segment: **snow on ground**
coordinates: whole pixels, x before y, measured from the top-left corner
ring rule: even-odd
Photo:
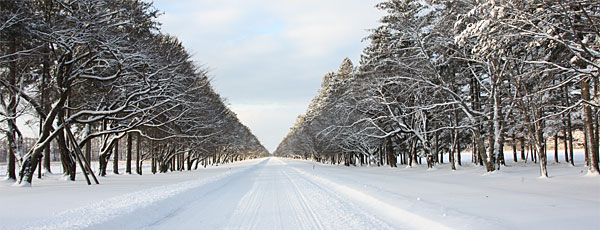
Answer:
[[[0,182],[0,229],[483,229],[600,229],[600,176],[586,176],[587,171],[579,153],[575,167],[564,164],[549,164],[550,179],[539,178],[539,169],[536,164],[511,163],[498,172],[486,174],[484,168],[468,164],[468,154],[464,154],[465,164],[456,171],[449,170],[449,164],[438,165],[435,170],[427,170],[423,165],[411,168],[367,167],[350,167],[326,165],[308,161],[276,158],[265,158],[206,168],[195,171],[152,175],[110,175],[100,179],[101,185],[87,186],[79,174],[76,182],[61,181],[59,175],[53,175],[42,180],[35,180],[32,188],[13,187],[9,182]]]

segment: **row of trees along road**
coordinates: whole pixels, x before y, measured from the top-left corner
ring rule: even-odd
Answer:
[[[452,169],[461,162],[459,153],[468,148],[472,150],[474,163],[484,165],[487,171],[498,170],[505,162],[504,145],[512,146],[512,160],[526,160],[525,151],[533,152],[532,158],[539,163],[541,175],[547,178],[547,139],[554,140],[556,162],[559,158],[558,145],[564,144],[564,160],[573,165],[573,132],[583,129],[585,136],[584,146],[590,173],[598,174],[598,166],[600,38],[600,1],[497,0],[477,1],[386,0],[375,7],[388,13],[380,19],[380,26],[371,30],[367,40],[371,43],[364,49],[359,68],[355,68],[348,59],[344,60],[338,72],[325,75],[319,93],[278,147],[275,154],[308,158],[323,161],[350,164],[365,163],[388,164],[394,168],[398,163],[411,165],[425,158],[429,167],[442,162],[441,154],[448,153]]]
[[[160,32],[156,20],[158,12],[149,2],[137,0],[99,0],[77,1],[55,0],[0,1],[0,111],[1,130],[9,146],[7,177],[26,185],[31,183],[37,169],[50,172],[50,143],[58,145],[64,173],[75,181],[76,161],[84,167],[93,154],[98,154],[99,164],[98,175],[105,175],[110,156],[118,153],[119,139],[126,139],[127,173],[131,173],[132,152],[135,146],[136,171],[140,174],[143,160],[152,160],[152,171],[183,170],[186,164],[189,171],[194,165],[236,160],[267,154],[266,150],[253,135],[226,106],[222,98],[212,89],[204,69],[193,63],[189,54],[175,37]],[[17,120],[35,116],[39,127],[38,139],[28,150],[23,144],[24,134]],[[118,173],[118,157],[114,156],[114,172]],[[101,145],[93,150],[89,144],[94,140]],[[87,173],[92,170],[83,168]]]

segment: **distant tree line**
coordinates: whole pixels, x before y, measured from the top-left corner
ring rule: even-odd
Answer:
[[[99,161],[98,175],[105,175],[110,158],[115,159],[113,172],[118,173],[118,147],[126,149],[126,172],[131,173],[132,158],[136,158],[135,168],[140,175],[142,161],[151,160],[153,171],[183,170],[186,164],[188,171],[194,165],[236,160],[267,154],[266,150],[246,126],[242,124],[211,86],[205,69],[195,64],[177,38],[160,32],[156,18],[159,13],[148,1],[132,0],[92,0],[80,1],[58,0],[0,0],[0,113],[1,131],[9,148],[7,177],[23,184],[31,183],[36,169],[51,172],[49,144],[57,145],[64,173],[75,181],[76,163],[86,166],[94,153]],[[25,149],[22,141],[26,138],[17,120],[34,117],[40,132],[32,148]],[[92,154],[91,141],[99,143]],[[91,169],[81,167],[84,172],[91,173]]]
[[[532,152],[532,160],[539,163],[541,176],[547,177],[547,144],[549,139],[554,139],[555,161],[559,160],[558,144],[564,145],[564,160],[573,165],[573,132],[583,130],[586,161],[590,173],[598,174],[599,131],[600,9],[600,1],[510,0],[506,1],[492,0],[477,1],[463,0],[440,1],[434,0],[385,0],[375,7],[388,13],[380,19],[380,26],[372,30],[367,39],[371,42],[363,52],[359,68],[355,68],[348,59],[344,60],[338,72],[325,75],[319,93],[275,151],[277,155],[310,158],[318,161],[351,164],[387,164],[394,168],[398,163],[412,165],[424,159],[430,167],[443,161],[442,154],[448,154],[453,169],[461,162],[459,153],[468,148],[472,150],[473,162],[485,166],[487,171],[499,170],[508,157],[514,161],[527,160],[524,152]],[[504,152],[504,145],[512,146],[512,154]]]

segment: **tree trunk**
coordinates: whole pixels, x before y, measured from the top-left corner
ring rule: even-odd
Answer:
[[[191,171],[193,162],[191,157],[192,155],[189,151],[186,159],[187,170],[190,171]]]
[[[571,120],[571,111],[568,111],[566,114],[567,130],[569,146],[569,161],[572,166],[574,166],[573,153],[574,149],[573,148],[573,136]],[[566,108],[570,106],[569,99],[568,85],[565,85],[564,88]]]
[[[459,166],[461,166],[462,165],[461,160],[461,155],[460,138],[460,134],[459,130],[456,130],[456,159]],[[459,122],[458,110],[455,110],[455,125],[457,125],[457,127],[460,123]]]
[[[533,144],[531,145],[532,151],[532,161],[537,164],[538,162],[538,150],[535,146],[535,144]]]
[[[363,166],[364,164],[365,159],[364,154],[361,154],[360,157],[360,165]]]
[[[18,96],[16,91],[8,88],[8,106],[5,102],[4,95],[0,91],[0,99],[2,103],[2,106],[5,110],[5,114],[8,130],[6,133],[7,140],[9,147],[7,174],[7,179],[12,180],[16,180],[16,176],[15,172],[16,168],[16,156],[18,153],[21,157],[23,153],[22,144],[22,137],[16,137],[20,134],[16,122],[18,102]],[[16,85],[18,76],[17,69],[17,62],[9,62],[8,80],[10,85]],[[10,53],[17,53],[17,40],[14,36],[12,40],[9,44]]]
[[[555,146],[554,151],[555,149],[554,155],[555,159],[555,163],[559,163],[558,154],[558,133],[555,133],[554,138],[554,148]]]
[[[592,115],[594,126],[594,150],[592,153],[594,154],[594,158],[590,160],[592,160],[597,166],[598,164],[600,151],[599,146],[600,148],[600,142],[599,144],[600,139],[599,135],[600,129],[600,124],[598,120],[600,116],[600,114],[598,114],[598,109],[594,108],[592,111],[593,117]]]
[[[459,135],[457,142],[457,153],[456,151],[457,157],[457,162],[459,166],[462,166],[461,149],[460,138],[460,134],[461,133],[457,132],[457,135]]]
[[[599,150],[600,145],[599,140],[600,142],[600,124],[598,111],[597,107],[593,107],[592,110],[592,114],[594,129],[594,152],[593,150],[594,158],[595,159],[591,159],[597,163],[594,164],[598,165],[600,149]],[[598,94],[600,81],[598,75],[594,76],[596,77],[592,77],[594,84],[594,88],[592,96],[591,94],[590,100],[596,102],[597,104],[600,100],[596,100],[599,95]],[[597,170],[596,171],[600,173],[599,170]],[[596,166],[597,169],[599,168]]]
[[[42,73],[40,84],[40,105],[43,112],[48,113],[48,109],[50,108],[47,89],[48,83],[50,79],[50,66],[51,68],[50,59],[50,53],[49,44],[44,44],[43,52]],[[51,169],[50,148],[50,143],[43,151],[43,168],[45,172],[50,174],[52,173]],[[43,123],[46,118],[44,115],[40,115],[40,124],[44,124]],[[39,126],[39,133],[42,137],[43,129],[42,125]]]
[[[151,163],[151,172],[154,174],[158,173],[157,172],[157,166],[156,161],[157,161],[154,156],[152,156]]]
[[[68,97],[69,92],[71,88],[67,88],[63,91],[61,91],[58,97],[58,101],[54,103],[52,108],[44,120],[43,124],[39,124],[42,126],[42,130],[41,134],[33,148],[24,156],[19,173],[19,183],[31,183],[32,181],[33,174],[37,165],[37,162],[42,153],[43,149],[48,145],[53,137],[50,132],[53,130],[53,126],[56,116],[61,112]]]
[[[457,149],[458,143],[457,145],[458,139],[458,132],[457,130],[453,130],[453,141],[451,150],[449,154],[449,160],[451,164],[451,168],[452,170],[456,170],[455,159],[455,153]]]
[[[51,167],[51,162],[50,149],[50,145],[48,145],[44,148],[43,153],[43,167],[44,173],[52,174]]]
[[[583,112],[585,131],[586,140],[585,141],[587,145],[586,149],[588,150],[588,160],[589,164],[588,168],[588,172],[592,174],[600,174],[598,162],[598,143],[594,131],[595,129],[593,123],[594,123],[593,119],[592,110],[590,105],[584,102],[583,107]],[[581,91],[582,99],[587,102],[590,102],[591,99],[590,94],[590,79],[586,78],[581,81]]]
[[[110,157],[110,155],[108,154],[101,155],[103,154],[99,155],[99,160],[98,158],[99,163],[99,167],[98,174],[100,176],[106,176],[106,172],[108,161]]]
[[[544,109],[539,107],[535,108],[534,105],[530,105],[531,108],[523,109],[525,116],[524,116],[527,129],[531,142],[531,148],[537,153],[532,154],[535,163],[538,163],[536,157],[539,158],[540,174],[541,177],[548,177],[547,168],[546,166],[547,164],[546,148],[545,139],[543,135],[544,126],[545,122],[542,118],[544,113]],[[527,111],[530,111],[529,115],[527,115]]]
[[[525,139],[524,135],[520,137],[521,151],[521,160],[526,162],[525,147]]]
[[[484,143],[481,137],[479,132],[475,129],[474,134],[475,139],[477,142],[477,144],[479,156],[479,161],[483,164],[485,165],[486,169],[487,172],[491,172],[495,170],[494,163],[494,161],[488,159],[485,148]]]
[[[72,151],[75,151],[69,148],[69,144],[67,144],[66,133],[63,128],[59,134],[57,140],[59,147],[61,150],[61,156],[62,154],[61,161],[63,162],[63,166],[65,170],[65,172],[69,172],[70,178],[73,181],[75,181],[76,173],[76,164],[75,157]],[[58,113],[58,125],[64,125],[65,110],[60,110]],[[67,107],[69,107],[70,101],[69,96],[65,101]],[[71,114],[68,109],[66,112],[66,118]]]
[[[43,167],[42,169],[43,165],[42,167],[43,156],[43,152],[41,155],[40,153],[40,159],[38,165],[38,177],[37,175],[38,179],[41,179],[42,177],[42,173]]]
[[[496,134],[494,129],[496,125],[496,120],[495,118],[490,122],[488,130],[488,146],[489,144],[488,151],[488,157],[487,161],[489,161],[494,165],[495,169],[499,169],[499,165],[498,167],[496,167],[497,159],[497,155],[498,156],[496,151],[498,143],[497,139],[495,134]]]
[[[92,140],[90,139],[85,145],[85,156],[89,163],[90,161],[90,164],[92,160],[91,149]],[[89,124],[85,126],[88,134],[90,133],[91,126]]]
[[[443,153],[439,151],[439,133],[435,131],[434,136],[435,150],[435,154],[437,159],[437,163],[443,163]]]
[[[21,155],[23,150],[22,148],[23,144],[23,140],[22,137],[16,137],[21,134],[16,124],[16,112],[17,106],[16,99],[16,95],[9,95],[10,99],[8,105],[5,105],[4,98],[2,94],[0,94],[0,99],[7,115],[7,119],[6,120],[8,128],[6,132],[6,137],[9,149],[8,155],[7,180],[16,180],[16,173],[15,175],[16,167],[16,163],[17,155]],[[12,76],[12,69],[11,74]]]
[[[386,137],[386,145],[387,161],[389,164],[391,168],[397,167],[397,164],[395,155],[393,149],[392,141],[390,136]]]
[[[103,143],[99,154],[98,155],[99,166],[98,173],[99,176],[106,176],[106,172],[108,163],[110,156],[112,153],[112,146],[106,146],[111,144],[112,143],[108,143],[109,136],[104,134],[103,139]],[[103,131],[107,130],[108,125],[108,121],[105,119],[103,120],[102,121],[102,129]]]
[[[543,128],[542,130],[541,128],[537,130],[538,140],[538,152],[537,156],[539,157],[540,171],[541,176],[544,177],[548,177],[547,167],[547,163],[546,146],[545,140],[543,136]],[[544,121],[538,121],[538,123],[542,123]],[[541,126],[542,125],[538,126],[541,127]]]
[[[529,142],[529,140],[527,140],[528,144],[527,142],[527,153],[525,155],[525,163],[527,163],[527,158],[528,160],[531,156],[531,161],[533,161],[533,148]]]
[[[56,140],[57,140],[57,144],[59,148],[61,161],[63,168],[63,175],[68,176],[71,181],[75,181],[76,177],[75,173],[76,169],[75,161],[67,146],[65,138],[64,131],[61,130],[58,134]],[[61,124],[60,120],[58,124]]]
[[[505,162],[504,147],[505,140],[504,135],[505,134],[501,134],[499,141],[499,144],[500,148],[498,150],[498,158],[500,165],[506,166]]]
[[[9,150],[7,154],[7,159],[8,163],[7,168],[7,180],[11,180],[14,181],[17,179],[16,176],[16,159],[14,151],[14,148],[10,147],[9,146]],[[10,141],[9,144],[10,145],[11,145]]]
[[[126,154],[126,172],[127,174],[131,174],[132,153],[132,141],[133,143],[132,133],[128,133],[127,135]]]
[[[586,127],[584,123],[584,143],[583,141],[584,149],[584,158],[585,166],[588,167],[589,167],[589,154],[590,156],[589,149],[590,151],[588,144],[588,134],[589,136],[587,129],[588,129],[587,126]]]
[[[471,159],[473,164],[476,165],[477,165],[478,157],[477,149],[477,145],[475,141],[474,136],[471,141],[472,143],[472,155]]]
[[[416,152],[416,142],[414,139],[412,142],[411,140],[411,145],[409,151],[408,159],[408,163],[409,167],[412,167],[415,162],[416,164],[416,156],[415,158]]]
[[[137,174],[142,175],[142,167],[141,162],[142,164],[141,157],[140,147],[141,145],[141,135],[139,134],[137,135],[136,148],[136,170]]]
[[[568,149],[568,144],[567,135],[568,135],[566,130],[566,126],[562,131],[563,131],[564,151],[564,160],[565,162],[569,162],[568,151],[569,147]]]
[[[118,166],[119,156],[119,140],[116,140],[113,147],[113,173],[115,174],[119,174]]]
[[[513,133],[512,136],[512,141],[513,157],[513,162],[517,162],[517,145],[516,141],[517,142],[515,133]]]

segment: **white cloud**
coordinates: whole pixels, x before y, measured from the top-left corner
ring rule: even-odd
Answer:
[[[250,128],[254,134],[258,136],[265,147],[271,152],[273,152],[283,138],[294,124],[296,116],[304,112],[308,103],[298,103],[278,104],[275,103],[271,104],[246,104],[232,105],[231,108],[238,116],[241,122],[242,122]],[[295,119],[288,119],[292,117]]]
[[[221,8],[219,9],[209,10],[198,12],[193,14],[195,21],[191,22],[184,23],[184,24],[190,26],[191,23],[193,23],[192,30],[205,29],[212,32],[223,31],[233,32],[227,27],[233,25],[242,17],[242,13],[240,9],[232,8]]]
[[[382,13],[373,8],[379,0],[206,0],[201,1],[187,0],[155,0],[155,6],[166,13],[158,19],[163,23],[162,31],[176,35],[191,52],[197,61],[209,67],[217,91],[228,100],[242,121],[249,126],[269,150],[273,150],[287,132],[299,113],[303,112],[320,85],[321,78],[325,73],[336,70],[345,56],[357,61],[364,44],[360,40],[368,35],[365,29],[374,28]]]
[[[274,54],[281,48],[281,44],[278,43],[278,37],[271,35],[257,35],[240,41],[234,42],[229,42],[227,48],[223,52],[223,57],[229,60],[235,59],[242,60],[248,57],[257,56],[266,56]]]

